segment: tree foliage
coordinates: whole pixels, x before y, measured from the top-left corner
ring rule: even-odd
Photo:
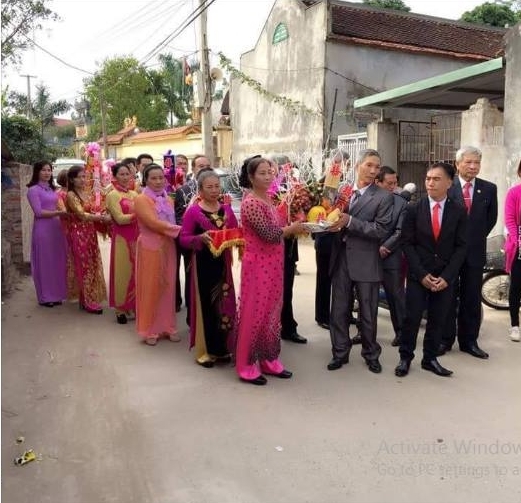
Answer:
[[[20,62],[22,52],[31,47],[32,43],[28,37],[34,32],[42,28],[42,22],[46,20],[58,20],[59,18],[56,14],[47,7],[48,0],[4,0],[2,3],[1,16],[1,52],[2,66],[12,63],[16,64]]]
[[[101,121],[101,100],[103,99],[106,116],[106,128],[108,134],[112,134],[122,129],[126,118],[137,117],[138,128],[146,130],[165,129],[168,106],[165,99],[158,85],[143,66],[134,57],[119,57],[105,60],[100,70],[91,78],[85,80],[85,94],[90,104],[90,112],[92,116],[91,138],[99,138],[102,132]]]
[[[26,114],[29,109],[30,114],[36,121],[40,130],[40,134],[43,135],[46,128],[54,124],[54,117],[69,110],[71,106],[66,100],[60,100],[55,102],[51,101],[50,93],[47,87],[42,84],[36,85],[36,95],[28,107],[27,95],[17,92],[10,92],[7,99],[7,104],[9,109],[13,110],[16,114],[21,115]]]
[[[364,0],[364,4],[375,7],[383,8],[401,11],[408,12],[412,9],[408,6],[401,0]]]
[[[183,65],[181,61],[176,59],[170,54],[160,54],[158,58],[161,65],[159,72],[149,71],[153,79],[156,72],[158,81],[158,87],[165,98],[168,107],[170,127],[175,126],[174,119],[177,119],[176,124],[183,123],[190,117],[191,102],[193,94],[192,87],[185,84],[185,78]]]
[[[512,26],[518,22],[521,18],[521,12],[519,9],[519,2],[503,1],[505,2],[486,2],[474,8],[473,10],[464,12],[461,18],[462,21],[477,24],[481,24],[499,27]]]
[[[40,131],[37,123],[22,116],[16,115],[8,116],[2,115],[2,138],[8,146],[15,160],[22,163],[31,164],[40,159],[45,159],[54,160],[60,152],[46,144]]]

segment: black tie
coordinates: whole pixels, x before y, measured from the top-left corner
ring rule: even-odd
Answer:
[[[354,208],[358,201],[360,197],[360,192],[359,190],[355,190],[351,199],[349,209],[350,211]]]

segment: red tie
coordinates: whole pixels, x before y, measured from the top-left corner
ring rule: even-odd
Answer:
[[[472,199],[470,193],[470,189],[473,185],[469,182],[466,182],[463,188],[463,196],[465,205],[467,209],[467,213],[470,213],[472,203]]]
[[[437,240],[439,236],[441,228],[440,223],[439,210],[440,212],[441,207],[439,203],[436,203],[433,208],[432,215],[432,229],[435,240]]]

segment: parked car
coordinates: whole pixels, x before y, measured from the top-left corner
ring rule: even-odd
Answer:
[[[68,169],[73,166],[78,165],[85,166],[86,162],[84,160],[71,158],[59,158],[54,162],[52,163],[53,167],[52,173],[55,182],[60,171],[64,169]]]
[[[240,208],[243,194],[241,189],[238,183],[238,178],[237,174],[229,170],[221,168],[215,168],[215,170],[219,176],[223,193],[231,195],[232,200],[231,205],[234,213],[238,221],[240,222]]]

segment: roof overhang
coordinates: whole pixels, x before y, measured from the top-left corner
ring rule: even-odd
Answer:
[[[504,101],[505,71],[503,58],[500,57],[443,74],[355,100],[354,105],[355,110],[368,107],[385,108],[395,108],[399,107],[435,110],[465,110],[480,98],[487,98],[499,108],[503,109]]]

